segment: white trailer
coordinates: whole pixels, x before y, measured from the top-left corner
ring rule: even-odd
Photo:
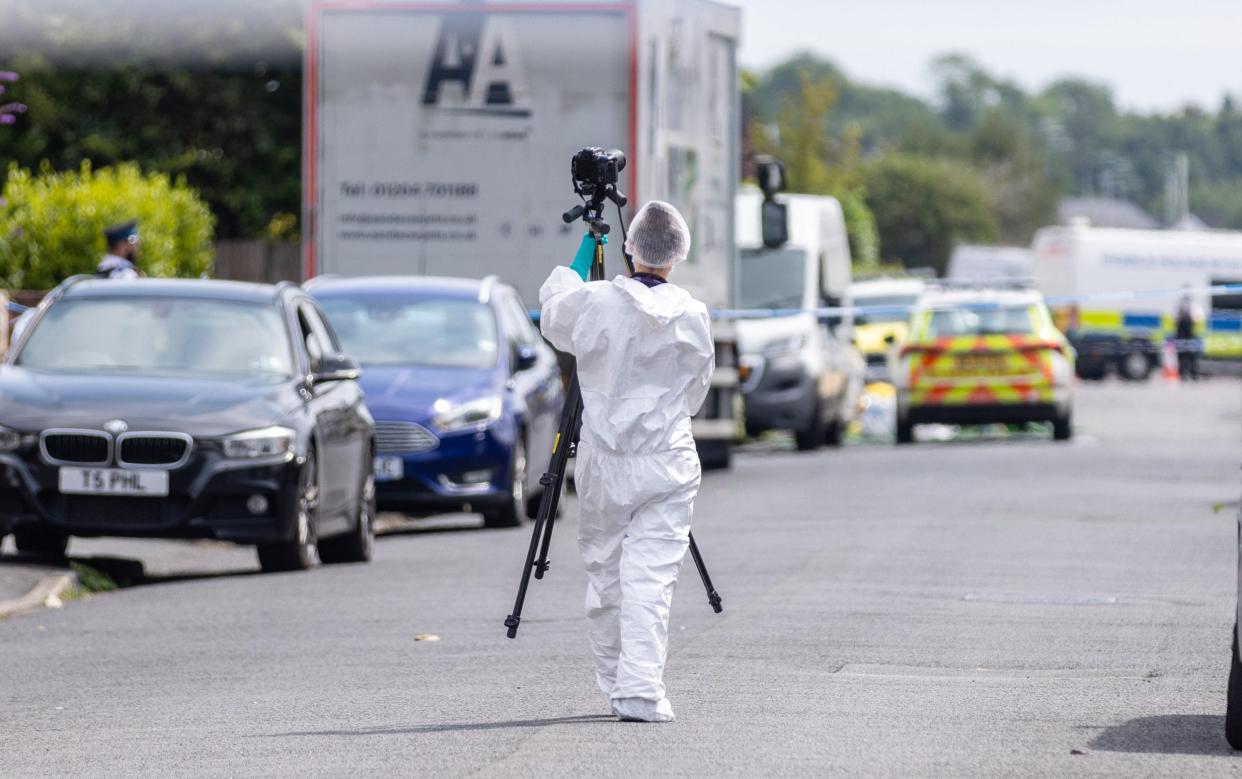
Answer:
[[[1090,338],[1093,349],[1106,342],[1115,343],[1117,368],[1130,378],[1144,378],[1158,362],[1160,343],[1173,332],[1173,316],[1183,287],[1201,290],[1212,286],[1242,283],[1242,232],[1118,229],[1076,224],[1039,229],[1033,240],[1033,276],[1045,296],[1087,296],[1079,302],[1051,303],[1062,329]],[[1242,359],[1242,295],[1211,296],[1204,292],[1192,293],[1197,308],[1205,314],[1201,326],[1205,357]],[[1125,297],[1125,293],[1146,292],[1169,289],[1169,295]],[[1088,356],[1080,346],[1080,364]],[[1147,356],[1147,366],[1136,356],[1140,353]]]
[[[704,0],[644,0],[559,3],[327,2],[312,0],[307,17],[304,206],[305,276],[411,274],[480,277],[495,274],[516,288],[529,306],[537,302],[537,289],[552,267],[573,257],[583,225],[564,225],[560,215],[578,202],[572,190],[568,162],[575,151],[588,145],[624,149],[629,159],[620,184],[634,206],[650,199],[669,200],[685,215],[693,233],[693,252],[674,278],[713,309],[732,306],[734,285],[733,203],[738,175],[740,110],[736,58],[741,16],[737,9]],[[717,388],[695,430],[700,442],[732,442],[736,378],[730,335],[720,328]],[[610,274],[623,272],[616,212],[609,209],[614,235],[606,254]]]

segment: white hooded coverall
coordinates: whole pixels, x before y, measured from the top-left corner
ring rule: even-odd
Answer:
[[[693,504],[700,482],[700,467],[689,420],[705,400],[714,366],[714,351],[706,307],[683,289],[670,283],[649,288],[639,281],[620,276],[611,281],[585,282],[569,267],[556,267],[540,290],[542,332],[555,347],[575,356],[584,409],[575,472],[579,498],[579,546],[589,578],[586,607],[598,685],[611,700],[636,698],[656,702],[665,698],[663,675],[672,592],[688,543]]]

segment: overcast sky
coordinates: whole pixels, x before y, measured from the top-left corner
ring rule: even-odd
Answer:
[[[1191,102],[1215,109],[1226,91],[1242,97],[1242,0],[726,0],[743,8],[742,65],[756,67],[770,65],[798,49],[808,49],[836,61],[853,79],[896,87],[927,97],[934,93],[927,63],[937,54],[953,50],[969,53],[992,72],[1014,79],[1028,88],[1038,88],[1061,75],[1074,74],[1110,84],[1120,105],[1129,109],[1171,111]]]

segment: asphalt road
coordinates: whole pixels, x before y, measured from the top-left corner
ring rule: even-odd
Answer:
[[[725,601],[726,613],[713,616],[690,566],[677,593],[666,681],[679,721],[661,726],[615,723],[592,683],[580,610],[585,579],[576,557],[572,502],[555,540],[550,578],[534,583],[518,640],[503,637],[528,531],[417,529],[384,538],[371,565],[322,568],[308,574],[258,575],[250,554],[213,546],[171,547],[75,541],[74,555],[153,553],[160,571],[151,583],[0,622],[0,773],[10,776],[221,775],[823,775],[1238,775],[1242,762],[1223,742],[1223,708],[1235,590],[1235,513],[1242,486],[1242,384],[1220,380],[1198,386],[1084,386],[1079,396],[1077,441],[1064,445],[1031,436],[1006,436],[906,447],[856,446],[804,456],[764,444],[739,457],[732,472],[705,478],[695,532]]]

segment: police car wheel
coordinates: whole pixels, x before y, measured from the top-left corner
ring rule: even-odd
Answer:
[[[904,418],[898,417],[895,427],[895,440],[898,445],[914,443],[913,432],[913,424]]]
[[[1056,418],[1053,422],[1053,436],[1054,440],[1061,441],[1070,440],[1072,437],[1072,421],[1069,414],[1064,415]]]
[[[1242,661],[1239,657],[1239,648],[1237,638],[1237,628],[1235,624],[1232,640],[1231,665],[1228,682],[1227,693],[1227,703],[1225,721],[1225,733],[1228,743],[1235,749],[1242,750]]]

